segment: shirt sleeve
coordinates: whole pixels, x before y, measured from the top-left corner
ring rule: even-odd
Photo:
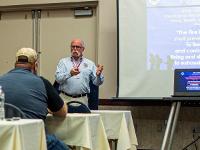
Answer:
[[[94,63],[92,66],[92,75],[91,79],[94,85],[98,86],[102,84],[104,81],[104,77],[101,73],[98,77],[96,74],[97,67],[96,67]]]
[[[46,89],[47,95],[47,104],[49,109],[53,112],[59,111],[63,106],[64,104],[64,102],[59,95],[50,82],[46,79],[42,77],[41,78],[43,81]]]
[[[68,70],[64,62],[64,59],[61,59],[58,64],[57,67],[56,71],[55,76],[56,81],[61,84],[62,83],[66,80],[71,77],[70,70]]]

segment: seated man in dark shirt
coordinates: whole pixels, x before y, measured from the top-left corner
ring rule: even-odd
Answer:
[[[5,102],[10,103],[20,108],[25,114],[27,118],[34,119],[41,119],[45,120],[46,116],[48,113],[48,108],[52,113],[52,114],[56,116],[65,117],[67,113],[67,106],[59,96],[49,81],[43,78],[36,75],[37,65],[37,55],[36,51],[30,48],[23,48],[17,51],[16,56],[15,68],[10,71],[6,74],[0,77],[0,83],[5,93]],[[62,142],[52,135],[47,135],[47,144],[48,150],[68,150],[68,147]]]

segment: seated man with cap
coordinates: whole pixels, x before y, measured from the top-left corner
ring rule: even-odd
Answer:
[[[49,81],[42,77],[36,76],[37,68],[37,55],[36,51],[30,48],[22,48],[17,51],[16,56],[15,68],[11,70],[4,75],[0,77],[0,83],[5,93],[5,102],[10,103],[18,107],[23,111],[27,118],[34,119],[40,119],[45,120],[48,113],[48,109],[56,116],[65,117],[67,113],[67,107],[66,105],[57,93]],[[62,142],[52,135],[47,135],[47,146],[48,150],[68,150],[68,146],[67,146]]]

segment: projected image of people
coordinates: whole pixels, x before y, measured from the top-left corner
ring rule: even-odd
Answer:
[[[172,59],[171,58],[168,54],[167,59],[167,63],[166,61],[167,69],[168,70],[173,70],[174,68],[173,69],[174,60]]]
[[[157,55],[153,55],[151,52],[149,60],[150,66],[150,70],[161,70],[161,65],[163,64],[163,60],[161,58],[157,53]]]

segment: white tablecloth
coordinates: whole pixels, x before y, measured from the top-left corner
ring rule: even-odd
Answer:
[[[45,135],[44,124],[42,120],[34,119],[19,119],[21,120],[12,121],[0,120],[0,150],[45,150],[47,149],[46,144],[46,137]]]
[[[110,150],[105,131],[100,115],[96,114],[67,114],[67,117],[63,119],[63,118],[54,117],[50,115],[47,116],[46,122],[47,132],[53,134],[54,134],[65,143],[69,145],[78,146],[82,147],[81,148],[81,149],[100,150]]]
[[[118,139],[117,150],[134,150],[138,149],[136,147],[138,144],[132,118],[131,111],[113,110],[94,110],[96,111],[92,111],[92,113],[99,114],[101,115],[102,119],[106,132],[108,139]]]

